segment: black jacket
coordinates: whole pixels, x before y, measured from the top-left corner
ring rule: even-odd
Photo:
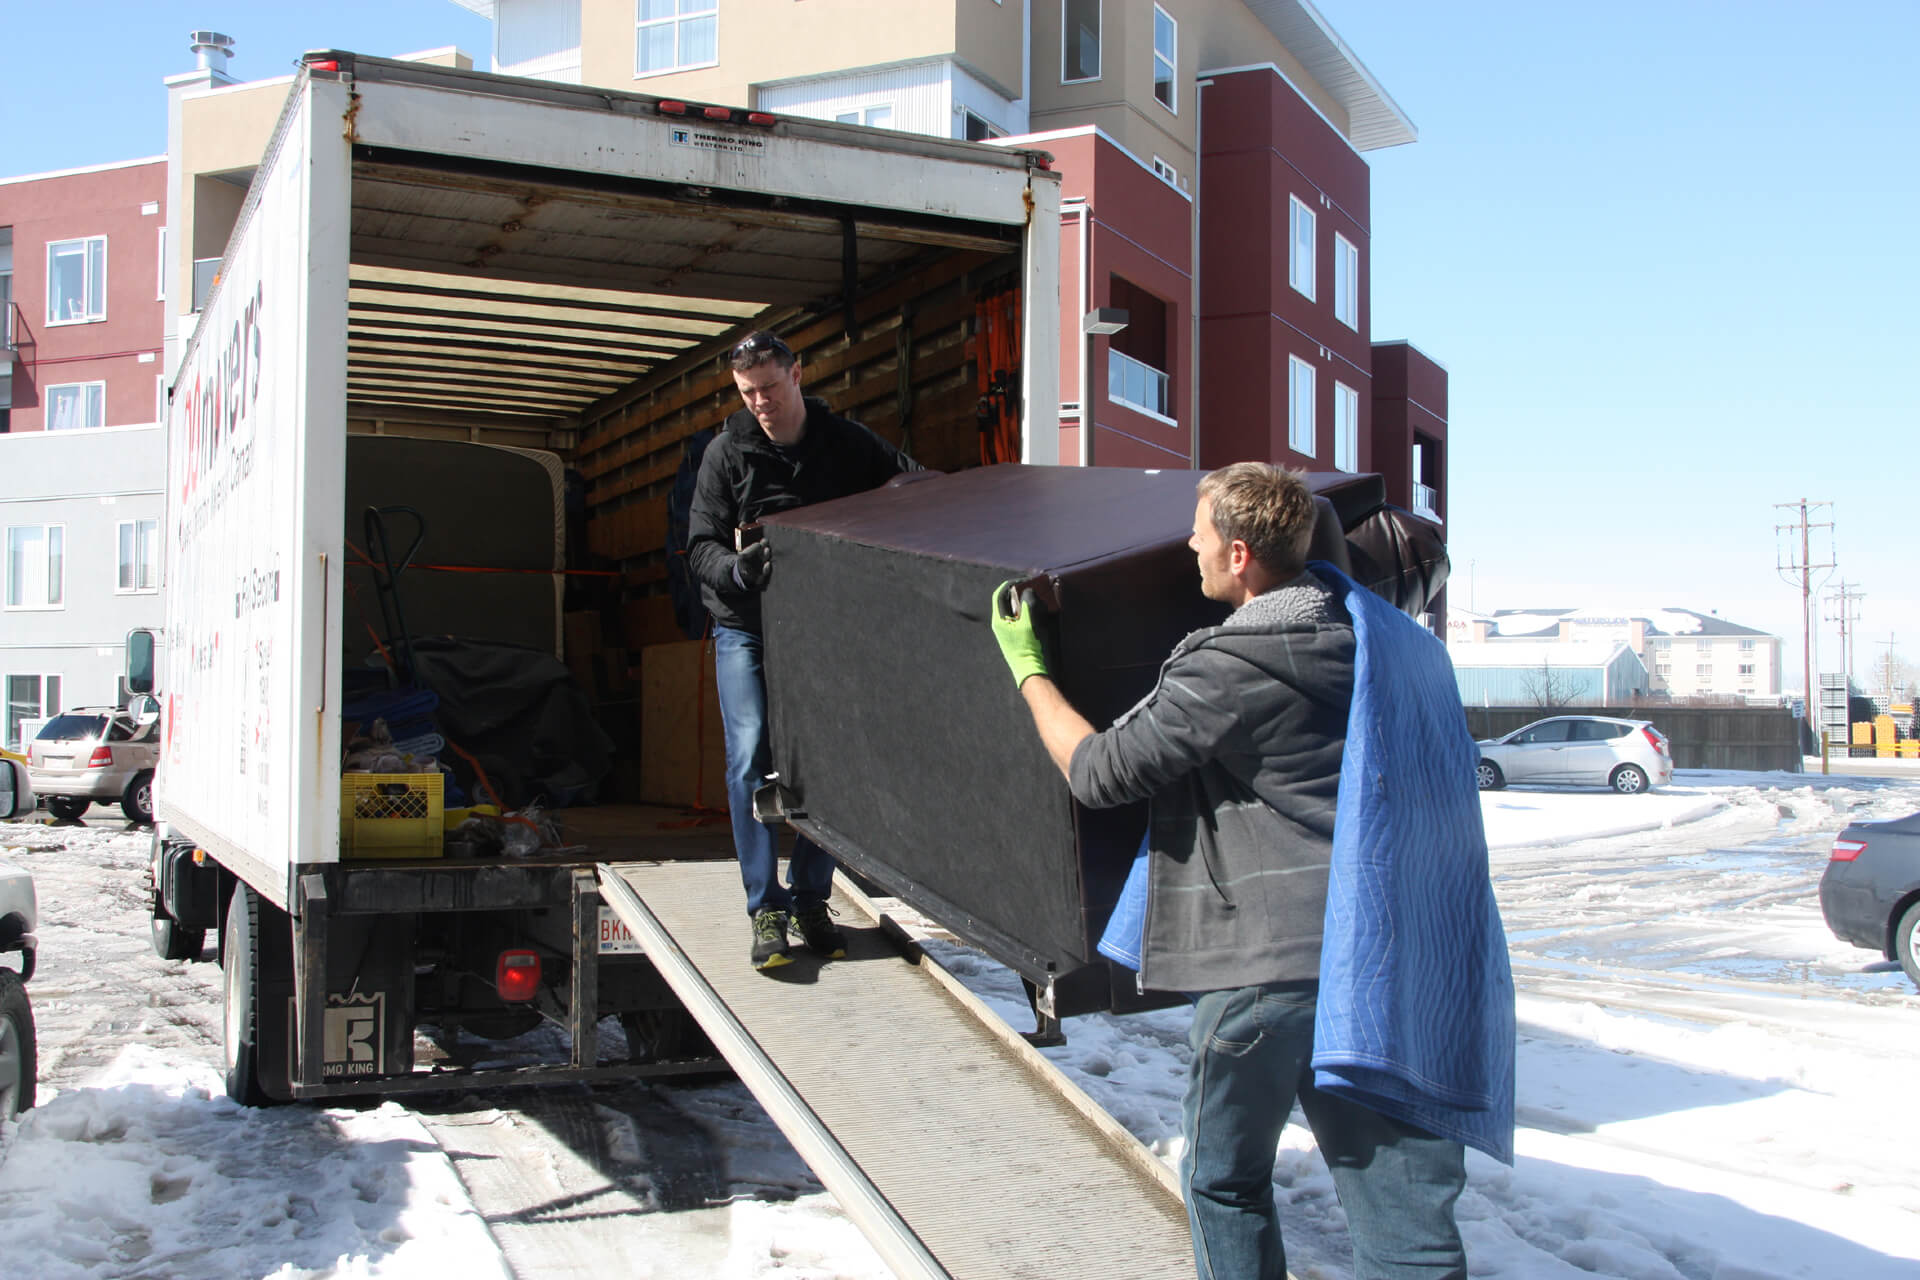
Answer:
[[[1150,798],[1148,896],[1140,979],[1146,989],[1199,992],[1271,982],[1317,980],[1335,812],[1354,674],[1355,642],[1351,619],[1317,578],[1305,577],[1247,602],[1221,625],[1189,634],[1167,659],[1153,693],[1104,731],[1082,741],[1071,758],[1070,785],[1074,798],[1091,807],[1105,807]]]
[[[741,588],[734,580],[735,530],[772,514],[869,490],[904,472],[921,470],[918,464],[861,424],[833,413],[822,399],[806,397],[806,430],[796,446],[775,446],[751,413],[743,409],[731,414],[703,456],[690,511],[687,554],[703,600],[718,625],[759,634],[762,622],[758,594]]]

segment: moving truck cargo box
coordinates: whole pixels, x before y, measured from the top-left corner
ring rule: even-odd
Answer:
[[[1101,729],[1150,691],[1171,648],[1189,631],[1221,622],[1227,609],[1203,596],[1190,547],[1198,472],[1001,466],[943,476],[903,477],[886,488],[772,517],[767,522],[775,566],[764,601],[773,764],[803,831],[816,835],[850,866],[1042,986],[1051,981],[1058,1014],[1082,1012],[1126,999],[1133,975],[1116,980],[1094,950],[1146,825],[1145,805],[1095,811],[1078,806],[1042,746],[987,625],[990,596],[1002,580],[1037,580],[1050,670],[1074,705]],[[1381,504],[1378,478],[1320,474],[1309,481],[1323,497],[1315,549],[1404,607],[1425,605],[1444,578],[1444,553],[1434,526]]]

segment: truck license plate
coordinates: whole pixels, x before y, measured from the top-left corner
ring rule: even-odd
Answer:
[[[603,905],[598,908],[598,954],[643,954],[643,948],[624,923],[612,909]]]

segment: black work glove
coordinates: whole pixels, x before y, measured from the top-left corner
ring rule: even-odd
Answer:
[[[737,554],[735,565],[735,578],[744,589],[757,592],[765,589],[771,576],[771,549],[769,541],[761,540]]]

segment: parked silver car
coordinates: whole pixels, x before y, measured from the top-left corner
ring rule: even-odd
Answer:
[[[1673,768],[1669,740],[1649,722],[1596,716],[1568,715],[1536,721],[1497,739],[1479,742],[1478,784],[1481,790],[1498,789],[1510,783],[1607,786],[1622,794],[1635,794],[1671,782]]]
[[[28,745],[28,762],[33,788],[57,818],[80,818],[93,803],[118,803],[130,822],[147,825],[152,819],[152,782],[160,747],[157,721],[140,726],[126,710],[110,707],[72,708],[50,719]]]
[[[0,956],[14,955],[13,967],[0,963],[0,1119],[11,1119],[34,1105],[37,1073],[37,1043],[34,1017],[26,989],[35,972],[37,956],[37,900],[31,875],[24,869],[0,861]],[[28,815],[34,809],[35,799],[25,767],[12,758],[0,758],[0,821]]]

